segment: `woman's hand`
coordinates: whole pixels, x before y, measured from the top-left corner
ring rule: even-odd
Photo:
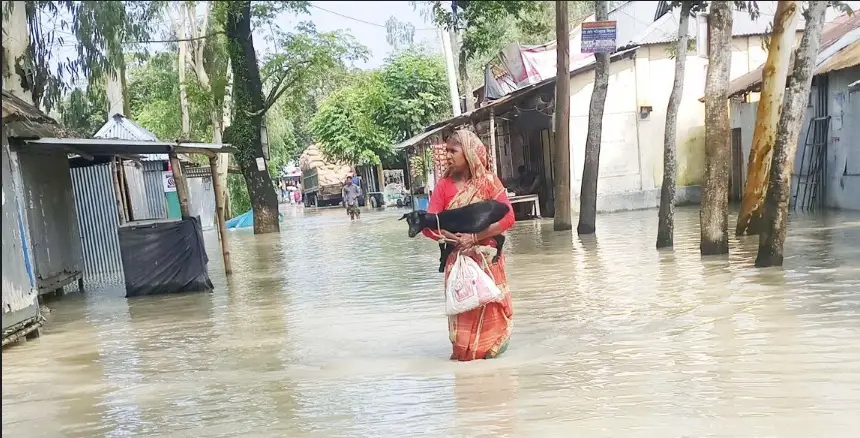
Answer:
[[[477,244],[478,242],[477,236],[475,234],[465,233],[458,233],[455,235],[457,242],[458,246],[465,248],[469,248]]]

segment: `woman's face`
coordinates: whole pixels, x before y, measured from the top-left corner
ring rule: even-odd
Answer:
[[[448,164],[452,169],[458,172],[465,172],[469,170],[469,166],[462,147],[456,136],[452,136],[446,143],[446,148]]]

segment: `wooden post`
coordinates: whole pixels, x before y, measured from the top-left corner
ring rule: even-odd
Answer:
[[[572,229],[570,185],[570,152],[569,137],[570,115],[570,69],[568,6],[567,2],[556,0],[557,66],[554,120],[555,125],[554,158],[554,196],[555,200],[554,231],[564,231]]]
[[[119,180],[120,191],[124,215],[128,221],[132,220],[131,210],[129,206],[129,201],[127,194],[127,184],[125,176],[124,167],[123,163],[121,158],[117,158],[116,162],[117,164],[117,169]]]
[[[385,192],[384,177],[384,170],[382,166],[382,164],[377,164],[377,185],[379,192]]]
[[[170,161],[180,205],[181,215],[183,219],[189,216],[187,192],[186,189],[185,179],[181,169],[180,161],[174,152],[170,152]]]
[[[490,167],[498,176],[499,174],[497,166],[496,143],[496,129],[494,108],[490,106],[489,132],[490,144]]]
[[[218,169],[218,160],[216,155],[209,158],[212,175],[213,189],[215,194],[216,212],[216,217],[219,233],[225,270],[225,274],[229,277],[232,273],[230,254],[227,239],[226,229],[225,192],[226,188],[222,186],[220,176]]]
[[[119,182],[117,162],[116,160],[112,160],[111,164],[113,168],[112,177],[115,193],[117,213],[118,214],[119,224],[122,225],[126,222],[125,214],[122,201],[121,190]]]

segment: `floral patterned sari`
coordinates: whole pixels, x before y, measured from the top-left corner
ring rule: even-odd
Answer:
[[[490,303],[470,311],[449,317],[449,337],[453,345],[452,359],[463,361],[496,357],[506,350],[511,333],[513,312],[511,296],[506,279],[504,254],[496,264],[491,264],[495,241],[491,239],[485,239],[472,248],[463,251],[463,254],[472,257],[492,277],[505,296],[501,302]],[[461,186],[447,205],[446,210],[458,208],[471,204],[493,199],[509,204],[506,191],[501,181],[490,169],[486,148],[479,138],[472,132],[464,129],[456,132],[471,171],[471,179]],[[456,257],[456,250],[446,262],[445,284]],[[509,219],[506,223],[508,227],[513,224],[513,216],[511,212]]]

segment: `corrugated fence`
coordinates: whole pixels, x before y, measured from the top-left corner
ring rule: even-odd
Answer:
[[[164,161],[142,161],[143,169],[143,174],[144,184],[150,211],[152,218],[167,218],[168,215],[162,179],[162,173],[164,170]]]
[[[70,169],[84,256],[84,278],[86,283],[124,283],[124,278],[118,236],[119,220],[110,164],[97,165]]]

